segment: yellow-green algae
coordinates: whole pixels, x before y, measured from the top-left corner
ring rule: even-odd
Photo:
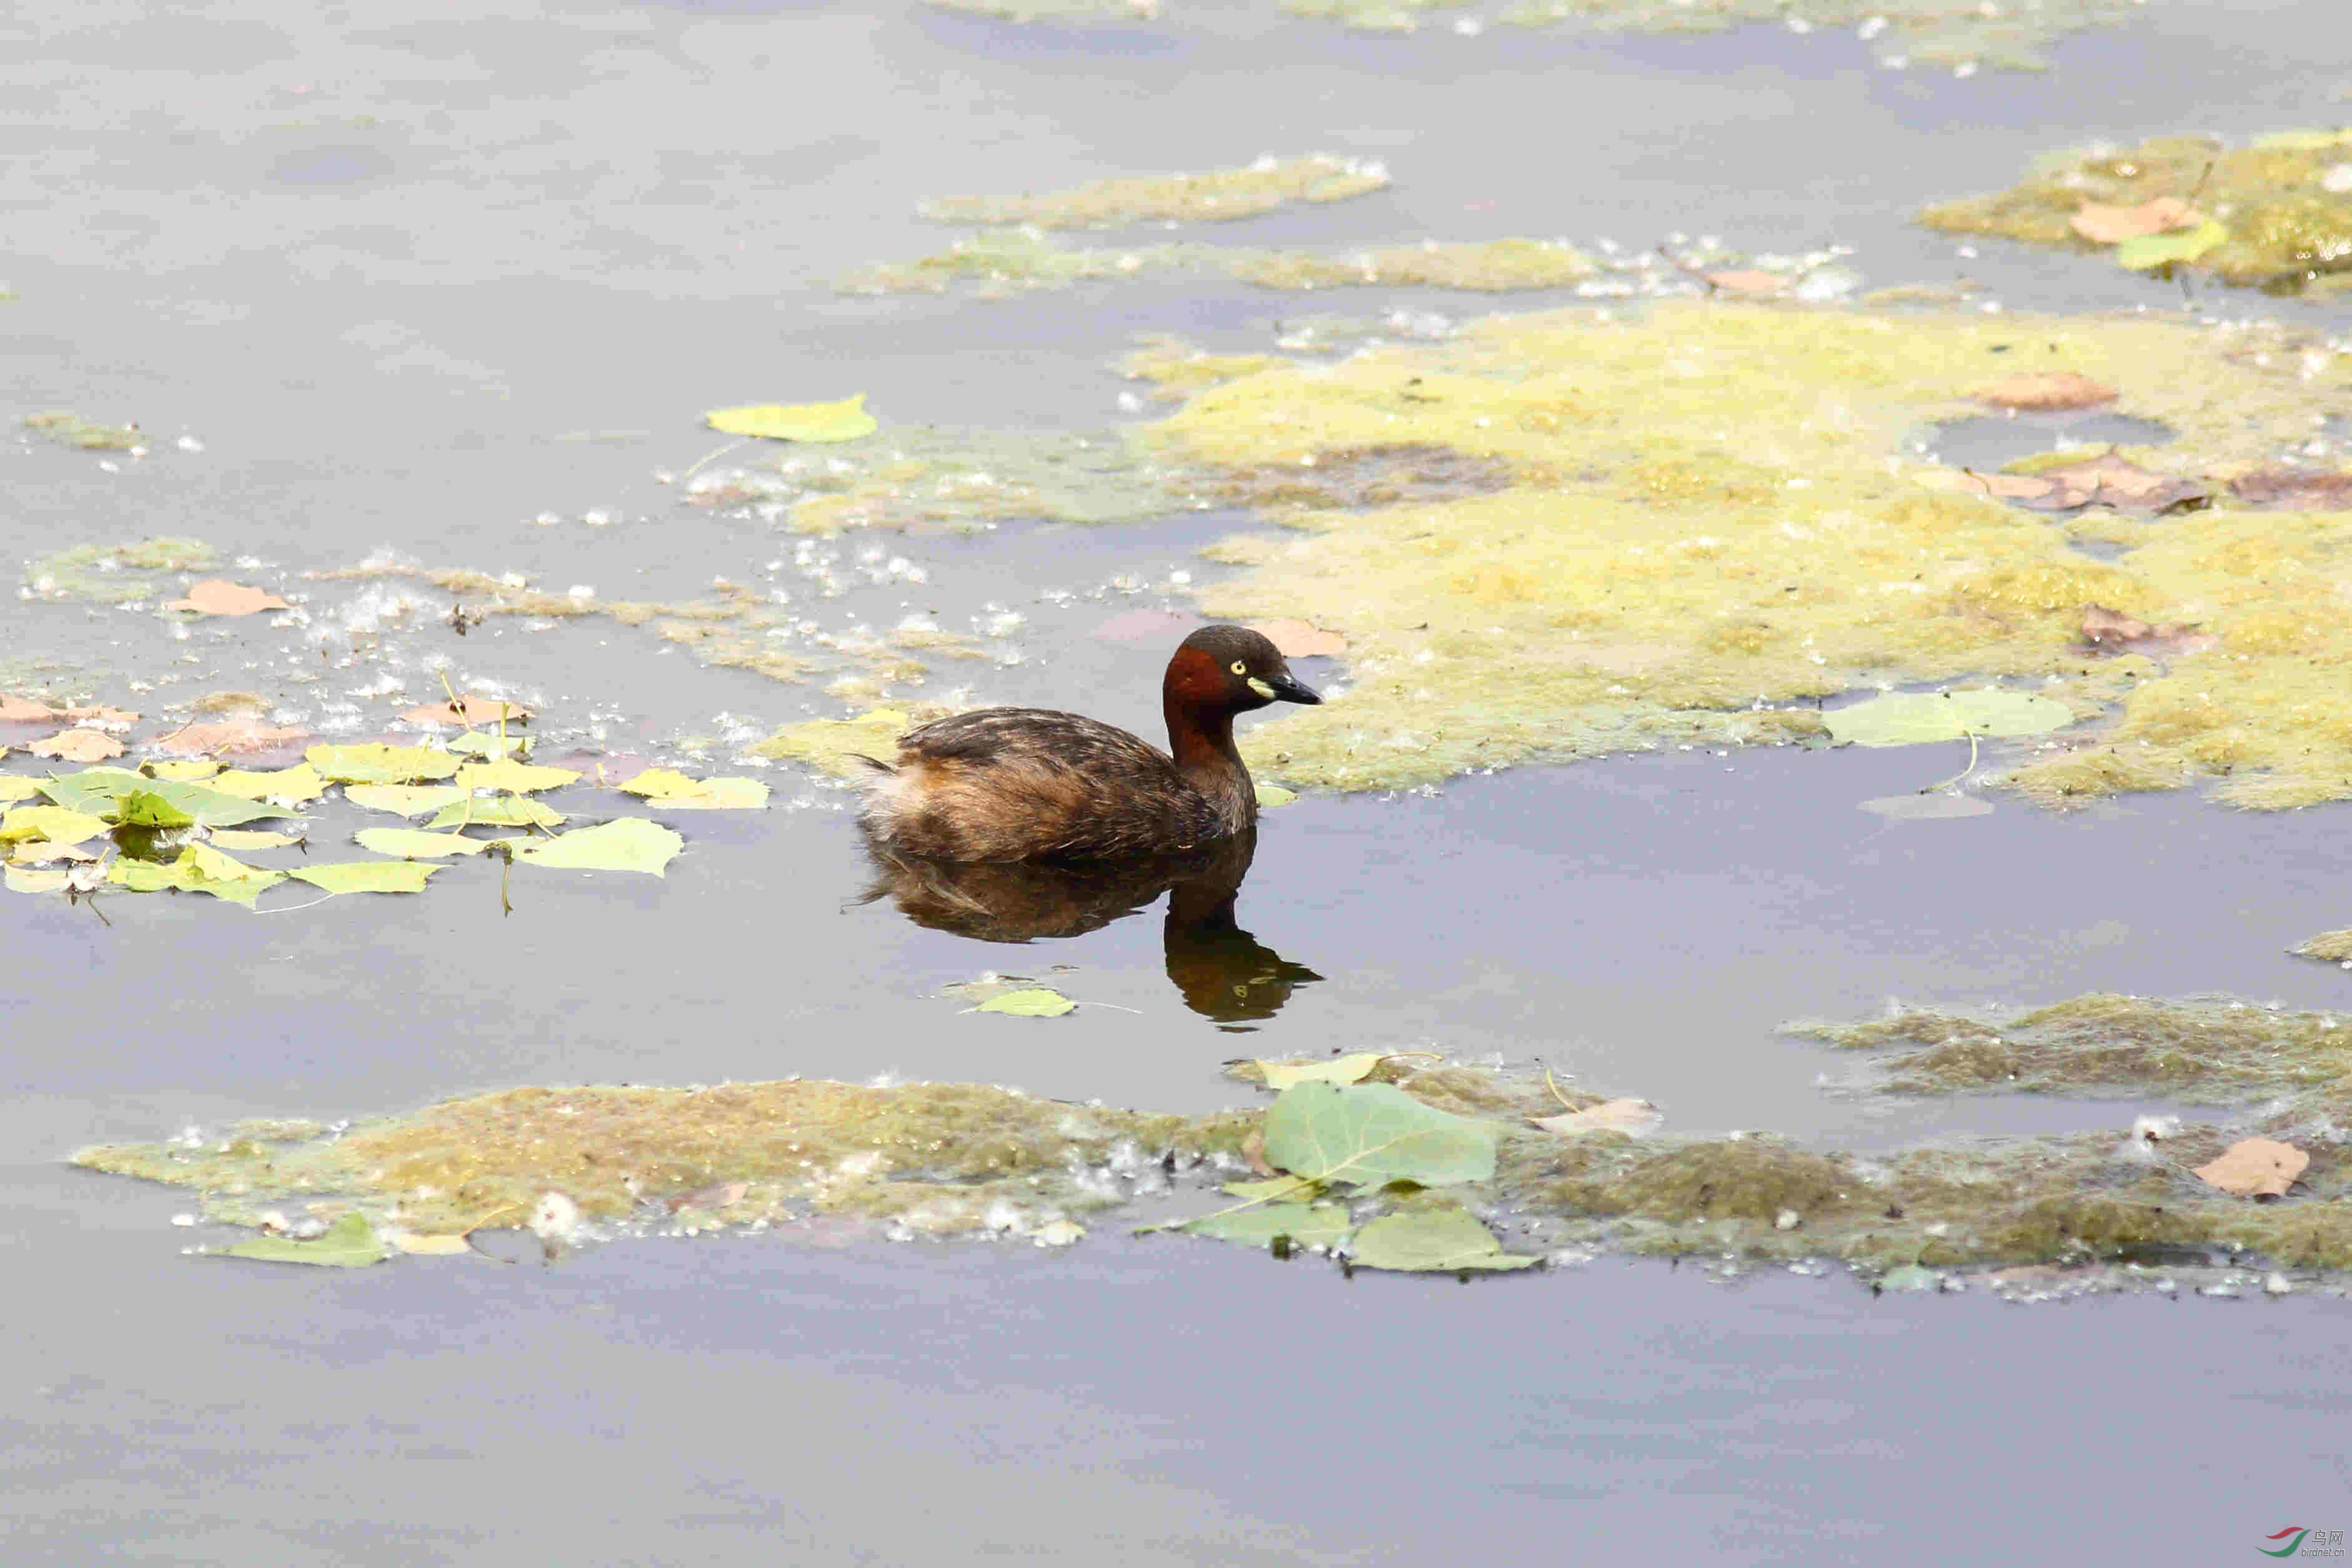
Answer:
[[[1592,276],[1600,269],[1590,257],[1561,241],[1509,238],[1483,242],[1425,242],[1330,257],[1304,252],[1274,252],[1234,260],[1232,270],[1237,278],[1265,287],[1298,290],[1352,286],[1417,286],[1493,292],[1567,287]]]
[[[1259,1145],[1255,1109],[1189,1118],[1076,1106],[979,1085],[915,1084],[892,1088],[791,1080],[697,1088],[527,1088],[459,1100],[331,1132],[291,1124],[247,1124],[221,1137],[83,1150],[79,1164],[197,1189],[208,1217],[253,1225],[268,1205],[304,1198],[331,1212],[356,1206],[385,1227],[425,1237],[519,1225],[546,1193],[561,1193],[593,1218],[622,1222],[689,1200],[714,1223],[751,1224],[818,1211],[888,1220],[911,1234],[1024,1230],[1119,1203],[1104,1168],[1173,1157],[1234,1173]],[[1841,1258],[1869,1268],[2064,1262],[2185,1246],[2248,1247],[2281,1266],[2352,1268],[2352,1205],[2334,1085],[2311,1085],[2266,1104],[2261,1130],[2305,1148],[2313,1159],[2294,1195],[2273,1204],[2223,1196],[2189,1173],[2237,1136],[2216,1126],[2164,1127],[2160,1142],[2134,1131],[1934,1145],[1877,1155],[1817,1152],[1769,1135],[1630,1137],[1615,1131],[1548,1133],[1528,1119],[1597,1101],[1519,1077],[1391,1057],[1373,1075],[1444,1110],[1496,1121],[1501,1147],[1494,1182],[1447,1192],[1482,1210],[1507,1213],[1542,1244],[1589,1243],[1631,1251],[1766,1258]],[[2126,1015],[2096,996],[2069,1005],[2081,1029],[2146,1025],[2160,1005]],[[1388,1194],[1381,1207],[1410,1206],[1411,1194]]]
[[[924,203],[923,216],[944,222],[989,225],[1024,224],[1043,228],[1100,227],[1141,221],[1226,221],[1264,214],[1295,203],[1326,204],[1383,189],[1390,178],[1380,164],[1323,154],[1286,159],[1263,158],[1246,166],[1192,174],[1106,179],[1066,191],[1015,196],[948,196]]]
[[[2024,679],[2088,716],[2121,700],[2107,730],[2046,748],[2009,782],[2041,803],[2225,776],[2228,799],[2264,808],[2352,795],[2352,632],[2336,605],[2352,513],[2262,513],[2221,507],[2134,530],[2116,561],[2086,558],[2066,524],[1987,498],[1961,474],[1914,457],[1924,428],[1973,412],[1972,392],[2019,371],[2074,371],[2121,390],[2116,408],[2176,430],[2176,444],[2143,455],[2169,473],[2218,476],[2258,466],[2352,403],[2347,361],[2310,335],[2263,325],[2220,331],[2138,317],[2062,319],[1864,310],[1717,300],[1664,302],[1632,314],[1562,311],[1473,321],[1438,345],[1370,347],[1339,364],[1285,363],[1207,384],[1152,432],[1171,462],[1230,473],[1316,467],[1326,454],[1410,447],[1507,466],[1510,488],[1442,502],[1286,515],[1295,532],[1231,538],[1209,553],[1253,570],[1202,591],[1204,609],[1222,619],[1298,617],[1347,635],[1353,686],[1338,700],[1254,729],[1244,753],[1283,781],[1354,789],[1422,784],[1480,766],[1598,753],[1666,742],[1753,742],[1819,734],[1818,715],[1792,702],[1891,684]],[[2151,621],[2199,624],[2220,647],[2169,660],[2090,658],[2078,634],[2091,605]]]
[[[2070,221],[2085,204],[2134,206],[2162,197],[2185,198],[2227,230],[2227,240],[2194,262],[2227,282],[2282,292],[2352,285],[2352,131],[2282,133],[2234,150],[2211,136],[2179,135],[2153,138],[2133,148],[2064,153],[2038,160],[2020,184],[2006,191],[1930,206],[1919,215],[1922,224],[1948,232],[1989,235],[2084,251],[2102,248],[2076,233]]]
[[[23,581],[35,596],[46,599],[77,599],[103,604],[121,604],[149,598],[166,586],[160,574],[207,570],[217,564],[217,551],[202,541],[190,538],[158,536],[113,545],[89,544],[77,546],[37,559],[28,565]]]
[[[142,444],[143,437],[134,426],[115,426],[92,422],[68,411],[54,411],[26,416],[22,422],[25,427],[52,442],[85,450],[129,450]]]

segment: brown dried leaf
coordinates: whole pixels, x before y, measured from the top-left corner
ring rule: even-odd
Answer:
[[[2081,630],[2084,644],[2094,653],[2127,653],[2183,656],[2208,651],[2220,645],[2217,636],[2200,632],[2195,624],[2180,623],[2150,624],[2097,605],[2085,605]]]
[[[2117,510],[2150,514],[2192,508],[2210,500],[2210,489],[2200,481],[2158,473],[2120,457],[2111,448],[2104,454],[2071,464],[2042,469],[2037,477],[2050,480],[2067,491],[2081,491],[2086,499],[2076,504],[2106,506]]]
[[[452,702],[417,706],[404,710],[400,716],[410,722],[443,725],[494,725],[501,721],[521,724],[532,717],[532,710],[517,701],[469,692]]]
[[[2085,202],[2068,220],[2074,232],[2096,244],[2117,244],[2126,239],[2196,226],[2205,221],[2204,216],[2179,198],[2166,196],[2128,206]]]
[[[1265,1136],[1262,1128],[1254,1130],[1246,1135],[1239,1149],[1240,1154],[1255,1173],[1265,1178],[1272,1178],[1281,1174],[1266,1161]]]
[[[1639,1138],[1654,1131],[1663,1123],[1663,1114],[1653,1103],[1638,1099],[1620,1099],[1604,1101],[1577,1111],[1534,1120],[1534,1126],[1556,1133],[1577,1134],[1596,1131],[1614,1131]]]
[[[1318,628],[1300,619],[1276,619],[1251,624],[1251,628],[1267,637],[1286,658],[1301,658],[1335,656],[1345,652],[1349,645],[1343,635]]]
[[[2196,1168],[2191,1173],[2216,1189],[2238,1196],[2283,1196],[2309,1163],[2309,1155],[2295,1146],[2254,1137],[2236,1142],[2208,1164]]]
[[[2231,489],[2238,498],[2252,506],[2264,510],[2335,510],[2352,509],[2352,473],[2294,469],[2266,469],[2243,474],[2231,480]]]
[[[97,725],[108,728],[123,728],[136,723],[141,717],[138,713],[102,706],[68,707],[56,715],[58,719],[70,723]]]
[[[460,1235],[411,1233],[403,1231],[387,1231],[379,1233],[396,1248],[405,1254],[423,1256],[448,1256],[467,1254],[474,1250],[467,1237]]]
[[[26,749],[36,754],[67,761],[94,763],[121,756],[125,749],[121,742],[95,729],[70,729],[32,742]]]
[[[193,584],[184,598],[167,602],[164,608],[213,616],[241,616],[274,609],[288,609],[291,607],[285,600],[266,591],[215,579]]]
[[[250,722],[235,723],[192,724],[155,741],[153,750],[164,755],[209,756],[270,752],[308,738],[310,732],[299,727],[278,727]]]
[[[1784,275],[1760,270],[1704,271],[1698,275],[1717,290],[1737,294],[1772,294],[1785,292],[1792,280]]]
[[[2034,372],[2017,374],[1978,387],[1970,395],[1994,406],[2021,410],[2042,411],[2084,409],[2114,402],[2119,395],[2116,390],[2073,372]]]
[[[0,696],[0,722],[56,722],[59,717],[57,711],[38,703],[13,697]]]
[[[750,1189],[747,1182],[738,1181],[714,1184],[688,1194],[674,1195],[666,1200],[668,1211],[674,1214],[688,1208],[715,1211],[723,1209],[740,1200]]]

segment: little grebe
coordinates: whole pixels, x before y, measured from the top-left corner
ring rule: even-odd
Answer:
[[[1313,704],[1321,699],[1292,677],[1279,650],[1265,636],[1240,626],[1213,625],[1186,637],[1167,666],[1162,694],[1171,751],[1167,754],[1124,731],[1077,715],[1034,709],[988,708],[934,721],[901,736],[895,764],[866,759],[877,773],[867,784],[864,825],[877,844],[897,853],[945,861],[998,862],[1048,858],[1093,859],[1176,851],[1240,834],[1255,822],[1255,790],[1233,741],[1233,718],[1280,700]]]

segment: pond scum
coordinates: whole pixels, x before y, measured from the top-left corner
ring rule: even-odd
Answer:
[[[2344,1018],[2225,1003],[2092,995],[2007,1019],[1911,1011],[1865,1025],[1808,1025],[1799,1030],[1869,1056],[1883,1090],[1917,1095],[1992,1090],[2150,1095],[2250,1108],[2234,1131],[2165,1120],[2073,1136],[1950,1142],[1881,1154],[1818,1153],[1763,1133],[1706,1137],[1544,1131],[1536,1119],[1601,1103],[1537,1079],[1410,1056],[1349,1058],[1406,1112],[1484,1142],[1486,1163],[1474,1180],[1370,1186],[1307,1213],[1336,1215],[1336,1237],[1385,1215],[1475,1214],[1519,1248],[1591,1247],[1716,1259],[1843,1259],[1869,1276],[2002,1265],[2193,1264],[2333,1271],[2352,1268],[2352,1220],[2343,1154],[2352,1085]],[[794,1079],[688,1088],[597,1087],[511,1089],[340,1128],[260,1121],[159,1143],[90,1148],[74,1156],[83,1166],[196,1189],[210,1221],[282,1226],[286,1205],[310,1202],[312,1225],[358,1214],[393,1247],[450,1251],[466,1233],[562,1219],[563,1236],[787,1226],[813,1215],[853,1216],[892,1237],[1008,1235],[1063,1245],[1084,1234],[1079,1223],[1155,1202],[1264,1168],[1270,1113],[1249,1108],[1186,1118],[1064,1103],[976,1084],[866,1085]],[[2245,1131],[2292,1142],[2312,1157],[2292,1192],[2276,1201],[2228,1196],[2190,1173]],[[1227,1188],[1264,1199],[1262,1182]]]

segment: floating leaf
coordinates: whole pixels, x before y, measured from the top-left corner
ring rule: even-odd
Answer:
[[[276,727],[247,721],[220,723],[191,724],[154,742],[156,748],[172,753],[209,756],[223,753],[270,752],[308,738],[310,731],[299,727]]]
[[[116,798],[114,818],[121,826],[157,829],[170,829],[193,826],[195,820],[192,815],[177,807],[160,792],[152,790],[127,791]]]
[[[1976,388],[1972,396],[1998,407],[2032,411],[2075,410],[2114,402],[2119,395],[2116,389],[2073,372],[2032,372],[2016,374]]]
[[[467,792],[453,784],[422,785],[391,784],[353,784],[345,788],[345,798],[368,809],[383,811],[403,816],[414,816],[438,810],[467,799]]]
[[[0,775],[0,805],[29,799],[44,793],[39,781],[19,775]]]
[[[877,420],[865,410],[864,393],[835,403],[750,405],[717,410],[705,415],[709,427],[732,435],[821,443],[850,441],[873,434],[879,427]]]
[[[646,769],[618,787],[670,809],[761,809],[768,804],[769,785],[750,778],[731,777],[697,781],[673,769]]]
[[[270,831],[226,829],[219,829],[210,832],[208,841],[222,850],[252,851],[292,847],[301,841],[292,836]]]
[[[1052,1017],[1063,1016],[1074,1010],[1076,1003],[1051,988],[1030,987],[1002,993],[978,1005],[972,1011],[993,1013],[1029,1017]]]
[[[315,1239],[304,1241],[283,1237],[261,1237],[231,1246],[212,1255],[269,1262],[345,1268],[362,1267],[383,1262],[389,1251],[365,1215],[352,1212],[340,1217]]]
[[[2193,228],[2206,220],[2181,197],[2163,196],[2135,205],[2120,205],[2086,202],[2071,216],[2068,226],[2079,236],[2096,244],[2113,244],[2183,228]]]
[[[458,833],[436,832],[403,827],[373,827],[359,830],[354,837],[361,846],[377,854],[407,858],[435,858],[479,853],[493,840],[468,838]]]
[[[135,893],[175,890],[201,892],[250,906],[258,894],[285,879],[281,872],[250,867],[204,845],[184,846],[175,860],[161,864],[117,858],[109,869],[107,880]]]
[[[221,771],[222,763],[208,760],[150,762],[146,768],[153,777],[180,782],[194,782],[207,780]]]
[[[1297,1063],[1257,1060],[1264,1085],[1279,1092],[1300,1083],[1355,1084],[1364,1079],[1385,1059],[1385,1052],[1353,1053],[1318,1061]]]
[[[1823,713],[1823,721],[1836,742],[1877,747],[1912,744],[1966,738],[1997,738],[2046,733],[2075,721],[2072,709],[2052,698],[1986,687],[1945,693],[1894,693]]]
[[[459,787],[469,790],[498,790],[522,794],[559,787],[577,781],[582,776],[577,771],[522,763],[509,758],[482,763],[467,763],[459,767],[456,777]]]
[[[415,747],[394,747],[381,742],[341,745],[315,745],[306,750],[306,760],[325,781],[345,784],[411,784],[427,780],[446,779],[458,771],[461,759],[443,750]]]
[[[567,820],[564,815],[537,802],[517,795],[499,795],[483,799],[461,795],[461,799],[440,809],[425,826],[434,829],[467,826],[499,826],[553,827]]]
[[[1359,1267],[1403,1271],[1505,1271],[1538,1266],[1543,1260],[1538,1257],[1504,1253],[1498,1239],[1474,1215],[1461,1209],[1437,1209],[1384,1215],[1363,1226],[1349,1247],[1350,1262]]]
[[[404,1254],[422,1256],[455,1256],[471,1253],[476,1249],[465,1235],[436,1234],[420,1234],[403,1231],[384,1233],[383,1238],[388,1245]]]
[[[55,723],[62,717],[58,712],[42,704],[10,696],[0,695],[0,722],[24,723],[28,722]]]
[[[442,725],[491,725],[525,722],[532,716],[532,710],[518,701],[470,693],[458,697],[455,702],[416,706],[404,710],[399,717],[411,722]]]
[[[2143,270],[2196,260],[2228,242],[2229,231],[2220,223],[2208,220],[2184,231],[2140,236],[2123,240],[2116,249],[2116,261],[2127,269]]]
[[[1534,1120],[1535,1126],[1554,1133],[1579,1134],[1599,1131],[1613,1131],[1638,1138],[1654,1132],[1663,1121],[1663,1114],[1650,1102],[1637,1099],[1611,1100],[1576,1111]]]
[[[29,868],[9,864],[0,869],[0,886],[12,892],[37,894],[54,893],[65,890],[68,885],[68,873],[63,870]]]
[[[1317,627],[1307,621],[1292,618],[1251,623],[1251,628],[1268,637],[1286,658],[1336,656],[1346,651],[1349,645],[1344,636]]]
[[[527,755],[530,748],[530,737],[519,733],[501,735],[486,731],[469,731],[449,737],[445,743],[452,752],[475,756],[489,757]]]
[[[2290,1144],[2254,1137],[2233,1143],[2213,1161],[2190,1173],[2213,1188],[2238,1196],[2284,1196],[2309,1163],[2309,1153]]]
[[[430,876],[443,868],[402,860],[333,863],[296,869],[287,874],[332,894],[361,893],[410,893],[423,891]]]
[[[2232,493],[2249,505],[2260,509],[2328,511],[2352,510],[2352,473],[2334,470],[2269,468],[2241,474],[2229,481]]]
[[[242,616],[268,610],[291,608],[285,600],[260,589],[239,585],[224,580],[207,580],[192,584],[185,597],[165,603],[164,609],[222,616]]]
[[[60,844],[79,843],[107,832],[108,823],[100,816],[55,805],[13,807],[0,817],[0,843],[15,843],[33,838]]]
[[[1280,807],[1294,803],[1298,797],[1297,793],[1278,784],[1253,781],[1257,804],[1261,808],[1269,809]]]
[[[155,778],[121,769],[95,768],[46,781],[42,789],[56,804],[122,821],[127,801],[145,795],[195,824],[206,826],[233,826],[248,821],[289,815],[283,807],[260,804],[218,786],[226,773],[202,784]],[[131,821],[129,825],[157,826],[187,825],[160,819],[153,821]]]
[[[1202,1216],[1179,1226],[1187,1233],[1264,1247],[1285,1237],[1293,1246],[1335,1247],[1345,1242],[1355,1226],[1348,1205],[1338,1203],[1275,1202]]]
[[[1768,295],[1786,292],[1792,280],[1789,276],[1762,270],[1737,269],[1701,272],[1698,276],[1717,290],[1736,294]]]
[[[1489,1179],[1495,1172],[1496,1139],[1494,1125],[1435,1110],[1385,1084],[1336,1085],[1308,1082],[1286,1089],[1266,1112],[1265,1157],[1273,1165],[1306,1178],[1378,1185],[1407,1179],[1427,1185]]]
[[[2179,623],[2151,624],[2097,605],[2085,605],[2081,633],[2084,643],[2093,652],[2184,656],[2209,651],[2220,645],[2219,637],[2200,631],[2195,624]]]
[[[254,800],[266,800],[281,805],[293,805],[318,798],[325,792],[326,781],[307,763],[285,769],[255,771],[231,769],[208,781],[208,787],[218,792]]]
[[[668,861],[682,850],[683,839],[673,831],[645,818],[622,818],[599,826],[569,831],[517,852],[516,859],[557,868],[643,872],[661,877]]]
[[[28,743],[26,749],[35,754],[68,761],[93,763],[121,756],[125,749],[121,742],[98,730],[77,728],[62,731]]]

